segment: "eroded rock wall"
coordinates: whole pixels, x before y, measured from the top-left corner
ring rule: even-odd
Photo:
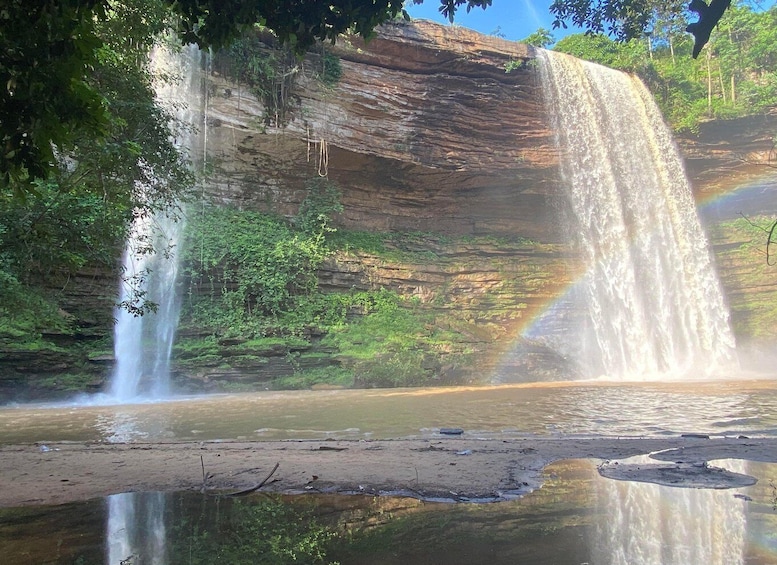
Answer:
[[[216,199],[293,215],[304,196],[305,179],[324,173],[342,189],[344,210],[339,222],[346,228],[386,231],[432,231],[451,234],[516,234],[544,241],[558,239],[548,204],[556,183],[556,156],[529,47],[461,29],[421,22],[386,25],[370,43],[346,39],[330,49],[339,58],[343,73],[335,86],[325,87],[317,78],[317,60],[313,55],[300,63],[294,93],[295,103],[283,128],[262,118],[266,110],[246,88],[214,76],[209,118],[209,152],[215,170],[208,190]],[[504,65],[511,60],[525,63],[508,74]]]

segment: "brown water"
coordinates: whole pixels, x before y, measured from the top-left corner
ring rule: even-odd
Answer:
[[[682,489],[649,484],[616,481],[599,477],[594,461],[574,460],[557,462],[547,468],[543,487],[518,500],[489,504],[442,504],[397,497],[345,496],[341,495],[255,496],[239,499],[189,493],[128,493],[80,504],[0,510],[0,552],[3,564],[68,563],[245,564],[325,563],[385,565],[549,565],[607,565],[777,565],[777,514],[773,508],[777,465],[728,460],[715,464],[758,477],[757,485],[728,490]]]
[[[8,406],[0,408],[0,443],[63,441],[153,441],[310,439],[334,438],[371,439],[433,437],[444,427],[464,428],[466,436],[487,438],[560,435],[597,436],[646,436],[704,433],[714,435],[777,435],[777,380],[680,383],[574,383],[445,388],[271,392],[183,398],[166,402],[126,405],[90,405],[84,401],[69,404]]]

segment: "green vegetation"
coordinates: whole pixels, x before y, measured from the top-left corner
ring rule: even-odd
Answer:
[[[129,0],[113,3],[95,21],[83,21],[74,2],[59,3],[58,9],[47,12],[37,3],[11,1],[0,13],[3,84],[0,107],[4,147],[0,199],[0,346],[9,353],[33,346],[74,376],[85,370],[84,379],[91,380],[103,367],[86,365],[89,354],[106,345],[98,339],[110,332],[118,260],[132,219],[164,210],[185,194],[193,182],[186,163],[169,136],[182,127],[167,110],[157,105],[148,62],[148,50],[159,43],[159,34],[168,26],[167,13],[153,0]],[[89,273],[93,279],[110,280],[110,288],[96,293],[86,304],[71,302],[75,275]],[[18,74],[9,58],[15,53],[23,60],[49,54],[33,76]],[[6,28],[7,20],[22,14],[30,14],[30,21],[10,31]],[[83,63],[88,70],[77,82],[67,77]],[[72,17],[73,21],[57,27],[55,14]],[[16,133],[24,140],[21,153],[12,148]],[[50,53],[45,41],[61,41]],[[19,159],[33,168],[18,170]],[[10,44],[24,45],[23,56]],[[32,361],[25,367],[40,375]],[[5,127],[20,128],[10,135]],[[67,62],[57,57],[60,52],[66,54]],[[130,300],[128,308],[139,306]],[[82,128],[85,115],[90,121]]]
[[[540,27],[536,31],[520,41],[521,42],[535,47],[546,48],[553,44],[556,41],[552,33],[547,29]]]
[[[241,374],[255,374],[254,386],[277,388],[307,388],[313,386],[410,386],[460,383],[450,368],[471,366],[480,343],[491,341],[488,318],[503,316],[500,298],[487,292],[477,299],[490,306],[481,314],[459,311],[454,305],[457,292],[442,285],[426,301],[374,283],[346,291],[326,292],[318,284],[318,270],[327,262],[370,256],[374,268],[412,269],[419,265],[449,265],[454,272],[467,268],[446,256],[461,245],[478,245],[513,250],[533,244],[525,240],[508,241],[495,238],[453,238],[425,233],[380,233],[350,232],[333,229],[332,220],[340,210],[337,188],[322,178],[309,183],[309,196],[296,217],[289,220],[268,214],[225,208],[207,208],[188,221],[189,239],[183,256],[186,287],[179,337],[174,353],[179,367],[194,374],[242,369]],[[503,259],[498,252],[488,265],[497,272],[501,271]],[[504,281],[494,292],[510,288],[511,272],[505,272]],[[370,267],[365,267],[355,280],[370,280]],[[247,389],[248,381],[239,384]]]
[[[341,210],[337,188],[324,179],[314,179],[308,185],[308,195],[293,223],[271,215],[228,208],[206,208],[190,219],[187,228],[191,236],[182,256],[189,285],[187,306],[192,325],[199,327],[223,328],[221,335],[264,336],[281,326],[285,335],[300,335],[306,325],[313,323],[337,323],[330,318],[341,304],[317,293],[317,270],[330,251],[325,237],[334,231],[330,226],[331,216]]]
[[[555,44],[555,50],[639,75],[651,91],[669,122],[678,131],[697,131],[700,123],[713,118],[722,119],[761,113],[777,105],[777,6],[761,13],[742,3],[731,7],[713,32],[709,42],[699,59],[692,59],[693,38],[684,29],[684,21],[677,14],[669,13],[657,18],[650,35],[625,42],[616,42],[603,35],[569,35]]]
[[[717,260],[726,276],[723,281],[725,286],[730,287],[728,292],[734,330],[739,335],[756,338],[772,338],[777,330],[777,289],[774,284],[774,266],[767,264],[766,257],[766,244],[768,232],[774,221],[772,217],[761,216],[728,221],[712,226],[711,232],[713,243],[721,249],[717,254]]]
[[[324,49],[321,58],[321,70],[318,74],[320,81],[325,85],[329,87],[335,86],[339,81],[342,75],[342,69],[340,61],[338,57]]]
[[[293,504],[285,502],[280,496],[264,494],[260,497],[251,497],[244,499],[225,499],[217,504],[209,497],[201,498],[197,505],[197,498],[182,496],[174,504],[175,508],[185,507],[177,512],[176,519],[168,535],[170,562],[190,565],[218,563],[279,565],[301,563],[314,565],[332,563],[327,557],[327,553],[336,536],[335,532],[321,523],[314,514],[312,506],[304,502]]]
[[[227,76],[240,83],[246,84],[254,95],[263,102],[265,109],[264,123],[280,127],[285,126],[290,118],[290,112],[294,103],[293,92],[299,68],[299,61],[290,47],[281,45],[273,48],[268,47],[258,33],[247,32],[240,35],[224,50],[217,53],[214,65]]]

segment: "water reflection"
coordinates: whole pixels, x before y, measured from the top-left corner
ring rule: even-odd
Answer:
[[[593,461],[562,461],[547,467],[545,486],[519,500],[492,504],[443,504],[396,497],[338,496],[327,495],[226,497],[188,493],[167,494],[135,493],[110,497],[107,504],[95,502],[65,507],[0,510],[0,551],[4,564],[33,563],[97,563],[100,549],[106,563],[202,563],[323,563],[393,565],[467,564],[578,565],[582,563],[644,565],[777,564],[777,516],[771,505],[774,495],[771,483],[777,476],[777,465],[726,461],[715,464],[759,477],[757,485],[733,489],[685,489],[601,478]]]
[[[165,493],[125,493],[109,496],[107,500],[108,512],[106,536],[106,564],[111,565],[129,565],[137,563],[152,565],[167,565],[167,541],[165,521]]]
[[[593,563],[617,565],[680,565],[695,564],[718,565],[739,565],[745,563],[747,523],[747,503],[743,497],[735,497],[727,490],[680,488],[630,481],[605,480],[597,482],[598,504],[607,519],[598,521],[595,536],[596,542],[592,544]],[[746,474],[745,461],[725,461],[717,465],[731,471]]]

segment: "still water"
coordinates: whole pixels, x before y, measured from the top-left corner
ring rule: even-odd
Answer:
[[[445,388],[268,392],[183,398],[160,403],[121,405],[93,405],[83,402],[53,405],[25,405],[0,407],[0,444],[54,441],[183,441],[187,440],[358,439],[411,438],[433,436],[443,427],[462,427],[470,437],[498,438],[539,435],[622,436],[649,436],[700,433],[715,435],[746,435],[777,436],[777,382],[771,380],[676,383],[568,383]]]
[[[729,460],[714,463],[719,466],[753,475],[760,480],[753,486],[727,490],[685,489],[607,479],[598,475],[595,461],[573,460],[554,463],[546,469],[544,486],[521,499],[493,504],[443,504],[396,497],[326,495],[226,497],[195,493],[128,493],[80,504],[0,510],[0,554],[7,565],[27,563],[190,564],[222,563],[243,564],[327,563],[385,565],[477,564],[572,565],[725,565],[777,563],[777,516],[773,504],[777,465]]]

